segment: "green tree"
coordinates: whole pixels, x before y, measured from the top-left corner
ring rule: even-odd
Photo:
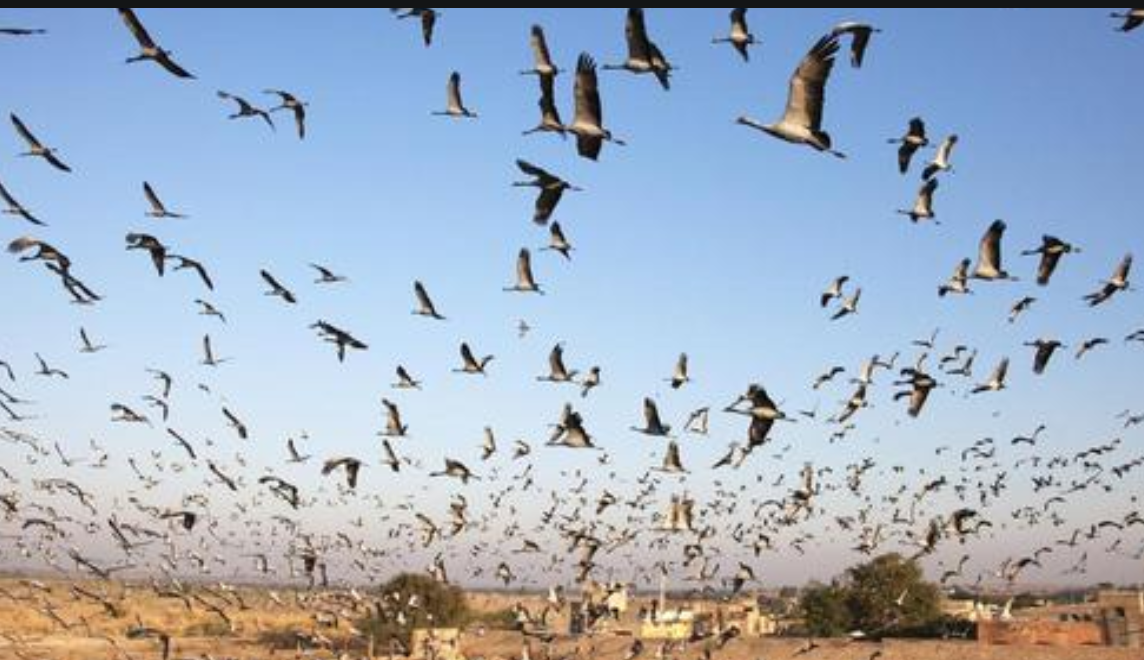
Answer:
[[[894,635],[926,636],[941,634],[943,619],[940,608],[940,592],[936,586],[925,581],[923,573],[917,563],[893,552],[852,567],[832,585],[811,585],[801,594],[800,607],[808,633],[820,636],[835,636],[854,630],[873,636]]]
[[[839,636],[851,629],[852,624],[850,612],[847,606],[845,590],[836,585],[812,584],[803,590],[799,604],[801,613],[804,619],[807,633],[814,636],[825,637]]]
[[[921,633],[941,619],[939,589],[926,581],[918,563],[891,552],[847,570],[846,601],[855,628],[869,634],[901,633],[915,631]]]
[[[411,573],[402,573],[393,578],[379,588],[379,601],[373,612],[362,621],[360,627],[373,638],[380,648],[386,648],[394,640],[408,648],[414,628],[445,627],[456,627],[465,623],[470,615],[463,591],[457,587],[440,583],[426,575]]]

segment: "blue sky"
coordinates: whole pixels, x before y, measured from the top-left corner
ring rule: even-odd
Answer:
[[[79,274],[107,299],[90,310],[72,306],[40,268],[0,259],[0,285],[10,304],[0,331],[0,356],[23,372],[16,392],[35,400],[40,419],[25,426],[82,450],[93,437],[120,456],[169,447],[160,431],[111,425],[106,406],[154,391],[145,367],[165,368],[177,378],[172,426],[318,488],[317,468],[282,469],[284,438],[308,430],[314,454],[376,456],[382,395],[398,400],[415,436],[403,449],[436,469],[446,453],[476,465],[482,426],[492,425],[504,448],[520,436],[537,446],[565,400],[575,401],[629,483],[664,447],[629,431],[649,395],[675,425],[701,404],[722,407],[752,382],[762,382],[785,407],[833,411],[851,390],[843,384],[811,392],[813,376],[834,363],[853,371],[871,353],[889,354],[940,327],[942,349],[961,342],[978,347],[977,380],[1005,354],[1013,358],[1009,391],[966,401],[960,381],[935,394],[920,420],[908,420],[884,379],[848,444],[831,447],[825,423],[779,428],[775,443],[795,446],[782,462],[761,458],[741,475],[693,474],[685,487],[707,494],[715,477],[754,483],[753,475],[795,474],[804,460],[839,466],[863,456],[940,471],[932,449],[1049,426],[1044,453],[1069,452],[1121,435],[1115,413],[1141,404],[1135,381],[1144,353],[1119,339],[1143,323],[1138,294],[1127,293],[1092,311],[1079,301],[1144,237],[1134,216],[1144,149],[1144,94],[1135,82],[1144,45],[1139,34],[1121,35],[1103,10],[753,10],[748,17],[760,41],[749,64],[709,39],[727,31],[727,10],[648,10],[648,30],[679,70],[668,93],[647,76],[601,72],[605,123],[628,143],[589,163],[556,136],[519,136],[537,122],[535,80],[515,74],[529,65],[528,27],[543,24],[557,65],[571,69],[581,50],[610,63],[623,58],[623,10],[445,10],[432,49],[421,46],[418,26],[381,10],[141,10],[148,31],[199,79],[178,81],[151,63],[124,65],[136,45],[112,10],[10,10],[0,14],[0,24],[45,27],[47,36],[0,40],[1,110],[16,112],[76,170],[71,177],[14,155],[23,148],[12,130],[0,130],[0,181],[51,226],[41,231],[5,216],[3,239],[30,232],[69,253]],[[824,125],[849,158],[842,162],[734,125],[741,113],[768,120],[782,113],[789,75],[817,37],[845,18],[879,26],[861,71],[840,59],[828,86]],[[586,189],[566,195],[555,216],[577,248],[570,264],[547,252],[533,261],[547,297],[507,294],[518,248],[543,246],[547,232],[531,224],[532,191],[512,188],[517,157],[542,165]],[[914,226],[893,211],[912,204],[925,154],[901,177],[890,144],[912,116],[924,116],[932,140],[959,133],[954,172],[943,176],[935,204],[940,225]],[[995,217],[1007,221],[1006,260],[1020,283],[977,283],[974,296],[939,301],[935,291]],[[145,256],[122,249],[128,231],[145,231],[206,264],[219,287],[209,298],[229,316],[227,326],[196,315],[191,301],[207,292],[186,272],[157,278]],[[213,94],[222,89],[268,104],[265,87],[288,89],[310,103],[307,139],[299,143],[282,113],[276,134],[254,121],[226,121],[231,107]],[[573,389],[536,383],[553,342],[564,341],[570,367],[602,366],[604,384],[583,403]],[[1115,344],[1076,363],[1068,350],[1038,379],[1023,341],[1050,335],[1070,344],[1093,334],[1110,336]],[[1044,233],[1056,234],[1085,248],[1065,259],[1047,290],[1032,286],[1035,259],[1018,256]],[[831,323],[816,301],[824,285],[843,272],[864,289],[859,315]],[[684,460],[706,466],[744,432],[739,417],[716,416],[711,439],[684,441]],[[340,364],[306,326],[321,318],[348,329],[371,346]],[[460,70],[466,102],[481,118],[456,122],[429,114],[443,106],[445,80]],[[497,357],[486,380],[452,375],[461,340]],[[766,564],[785,575],[828,575],[844,562],[840,552],[824,548],[821,570],[781,555]],[[396,481],[425,509],[443,509],[449,491],[414,474]],[[410,315],[413,279],[423,280],[449,321],[440,324]],[[260,268],[267,268],[299,295],[296,309],[261,295]],[[143,179],[188,220],[144,218]],[[223,399],[249,422],[255,441],[239,446],[217,413]],[[604,479],[593,458],[539,453],[541,474],[576,465]],[[663,383],[680,351],[690,354],[694,383],[675,393]],[[388,388],[399,361],[427,382],[424,393],[402,394]],[[203,332],[233,361],[214,372],[197,364]],[[334,288],[315,287],[307,262],[327,264],[353,281]],[[36,351],[73,374],[65,383],[30,376]],[[79,325],[112,349],[95,356],[77,355]],[[1027,293],[1040,299],[1014,326],[1005,322],[1009,305]],[[122,463],[107,473],[84,475],[121,495]],[[557,102],[571,119],[571,75],[557,80]],[[388,495],[388,474],[372,466],[362,480]],[[1024,547],[1013,533],[993,544],[998,558]],[[1100,576],[1132,576],[1125,562],[1109,558]],[[1123,514],[1131,488],[1107,498]],[[514,332],[521,317],[536,329],[523,341]],[[170,485],[169,500],[196,487]]]

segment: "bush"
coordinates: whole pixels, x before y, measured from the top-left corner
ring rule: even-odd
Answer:
[[[820,637],[829,637],[840,636],[852,629],[852,618],[847,606],[845,590],[835,585],[825,585],[815,584],[806,588],[801,596],[800,607],[808,635]]]
[[[408,649],[413,629],[420,628],[460,627],[469,619],[469,612],[464,593],[457,587],[440,583],[425,574],[402,573],[380,587],[380,597],[384,605],[359,622],[359,628],[373,639],[378,648],[387,648],[395,640]],[[411,606],[411,599],[417,603]]]

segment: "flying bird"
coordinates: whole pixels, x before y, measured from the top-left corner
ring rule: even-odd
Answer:
[[[289,92],[283,90],[273,89],[266,89],[263,93],[278,96],[280,101],[279,104],[268,109],[268,113],[272,113],[283,110],[288,110],[292,112],[294,118],[297,134],[300,140],[305,138],[306,132],[306,107],[309,103],[299,100],[296,96]]]
[[[450,74],[447,84],[447,102],[445,110],[432,112],[433,115],[443,116],[447,116],[455,118],[477,118],[477,114],[468,109],[464,104],[462,99],[460,87],[461,83],[461,77],[459,73],[455,71]]]
[[[36,28],[9,27],[0,27],[0,34],[10,36],[21,37],[41,35],[48,33],[46,29]]]
[[[296,304],[297,300],[295,295],[290,290],[286,288],[277,281],[274,276],[264,269],[260,271],[260,275],[266,284],[270,287],[269,291],[264,292],[264,295],[280,297],[286,302],[290,304]]]
[[[467,484],[471,480],[479,480],[480,478],[472,473],[472,471],[463,463],[455,459],[445,458],[444,460],[445,466],[444,470],[428,473],[430,477],[445,476],[459,479],[463,484]]]
[[[92,354],[97,353],[109,347],[104,344],[96,344],[91,341],[84,327],[81,327],[79,331],[81,342],[80,353]]]
[[[560,254],[566,261],[571,259],[571,251],[575,249],[564,234],[563,229],[559,222],[553,222],[549,228],[549,242],[547,246],[540,248],[543,251],[554,251]]]
[[[238,108],[234,113],[228,115],[228,119],[251,118],[259,117],[273,130],[277,130],[269,113],[264,109],[255,106],[247,100],[239,96],[220,90],[216,93],[220,99],[232,101],[237,104]]]
[[[645,397],[643,404],[643,414],[645,422],[644,427],[631,427],[631,430],[653,436],[666,436],[670,433],[671,425],[664,424],[660,417],[657,406],[651,398]]]
[[[2,183],[0,183],[0,198],[5,202],[6,206],[3,213],[10,215],[14,215],[19,216],[30,223],[41,226],[46,226],[46,224],[34,216],[30,211],[14,198]]]
[[[577,136],[577,149],[580,156],[594,161],[598,159],[603,143],[608,142],[623,146],[625,142],[613,136],[611,131],[603,127],[603,112],[598,89],[598,83],[595,60],[585,52],[578,57],[574,89],[575,110],[573,122],[566,130]]]
[[[462,342],[460,346],[460,352],[462,360],[462,367],[453,369],[454,372],[459,373],[487,375],[485,368],[489,362],[494,359],[494,355],[487,355],[478,360],[473,353],[467,342]]]
[[[688,357],[687,353],[680,353],[675,364],[672,375],[667,381],[673,389],[678,389],[691,380],[688,371]]]
[[[156,44],[137,17],[133,10],[129,8],[119,8],[119,13],[122,19],[138,43],[140,50],[138,54],[127,59],[127,64],[145,60],[153,61],[178,78],[192,79],[195,77],[176,63],[171,57],[171,52],[163,49]]]
[[[395,13],[397,19],[420,18],[422,36],[425,47],[431,46],[434,33],[435,24],[440,12],[430,8],[391,8],[391,12]]]
[[[1123,23],[1116,30],[1126,33],[1134,30],[1144,23],[1144,8],[1133,8],[1122,12],[1114,12],[1109,15],[1114,18],[1123,19]]]
[[[439,320],[445,320],[445,317],[438,312],[424,285],[419,281],[414,281],[414,292],[418,303],[418,307],[412,311],[412,314],[431,318]]]
[[[755,36],[750,32],[747,21],[747,8],[737,8],[730,11],[731,28],[728,36],[711,39],[713,44],[729,43],[739,54],[745,63],[749,61],[749,47],[757,43]]]
[[[564,192],[568,190],[577,191],[582,190],[542,168],[521,159],[517,159],[516,165],[523,173],[531,178],[525,181],[515,181],[512,186],[521,187],[534,187],[539,189],[539,193],[535,202],[533,221],[539,225],[546,225],[560,201]]]
[[[670,90],[670,77],[673,67],[656,44],[648,37],[643,8],[630,8],[627,13],[625,24],[625,36],[628,54],[624,62],[618,65],[603,65],[604,70],[625,70],[635,74],[653,73],[664,90]]]
[[[38,157],[42,158],[55,168],[65,172],[72,172],[71,168],[58,158],[56,149],[44,146],[15,113],[10,113],[10,120],[18,134],[27,144],[28,150],[19,154],[23,157]]]
[[[160,199],[149,182],[143,181],[143,189],[146,200],[151,208],[146,213],[147,217],[160,218],[185,219],[186,215],[169,211]]]
[[[761,131],[788,142],[807,145],[818,151],[829,153],[839,158],[845,158],[845,154],[833,149],[830,135],[822,129],[822,118],[825,99],[825,87],[834,64],[834,59],[839,47],[837,37],[827,35],[818,40],[800,63],[790,79],[786,107],[783,115],[777,122],[765,124],[743,115],[737,119],[738,123]]]
[[[1028,256],[1040,254],[1040,261],[1038,266],[1036,282],[1042,287],[1048,284],[1062,256],[1066,254],[1081,252],[1081,249],[1054,236],[1048,235],[1042,235],[1042,245],[1037,248],[1023,251],[1021,255]]]
[[[898,209],[896,213],[908,216],[912,222],[916,223],[920,220],[925,219],[934,219],[936,215],[933,209],[933,196],[938,186],[938,179],[933,178],[924,182],[918,192],[912,209]]]
[[[1127,254],[1120,261],[1111,278],[1105,281],[1100,289],[1085,296],[1084,300],[1088,302],[1090,306],[1095,306],[1105,302],[1118,292],[1128,290],[1130,286],[1129,278],[1132,262],[1132,254]]]
[[[967,294],[972,293],[968,287],[969,275],[969,270],[971,263],[970,258],[964,258],[958,264],[947,282],[938,286],[938,297],[943,297],[949,294]]]
[[[311,325],[311,329],[317,330],[321,338],[326,341],[336,345],[337,353],[339,362],[344,362],[347,348],[351,348],[357,350],[367,350],[368,346],[363,342],[356,338],[348,332],[327,322],[320,320]]]
[[[550,132],[559,134],[561,138],[566,139],[568,130],[561,117],[555,99],[555,75],[540,75],[538,79],[541,93],[538,104],[541,114],[540,122],[532,128],[521,132],[525,136],[541,132]]]
[[[362,461],[356,458],[350,457],[339,457],[329,459],[324,463],[321,471],[323,475],[328,475],[338,469],[344,469],[347,487],[352,490],[356,488],[359,470],[362,466]]]
[[[1007,372],[1009,363],[1009,359],[1005,357],[997,364],[988,381],[977,385],[971,390],[971,393],[992,392],[1000,391],[1005,388],[1005,379]]]
[[[912,159],[917,150],[930,144],[927,137],[925,124],[922,118],[915,117],[910,119],[906,133],[901,137],[888,140],[889,144],[900,144],[898,151],[898,166],[901,174],[907,174]]]
[[[978,259],[971,277],[986,280],[1017,280],[1002,268],[1002,256],[1001,241],[1007,225],[1001,220],[995,220],[987,230],[980,241]]]
[[[544,294],[544,292],[536,281],[532,272],[530,251],[526,248],[522,248],[519,252],[516,264],[516,283],[508,287],[504,287],[504,291],[511,292],[529,292],[533,293]]]
[[[938,148],[935,157],[924,169],[921,176],[925,180],[930,180],[939,172],[952,172],[951,157],[953,150],[959,139],[958,134],[951,134],[944,139]]]
[[[520,71],[520,75],[536,75],[542,79],[547,78],[551,79],[560,73],[560,69],[554,64],[550,53],[543,27],[538,24],[532,24],[530,31],[530,47],[532,51],[534,63],[533,68]]]
[[[224,363],[229,361],[229,358],[217,358],[214,354],[211,337],[205,333],[201,341],[203,356],[202,365],[212,367],[217,367]]]
[[[210,290],[214,291],[214,284],[208,272],[202,263],[194,259],[180,255],[174,254],[168,254],[166,258],[169,261],[174,261],[178,263],[172,269],[176,271],[183,270],[191,270],[195,272],[203,284]]]
[[[319,273],[318,279],[314,280],[314,284],[331,284],[345,282],[349,280],[344,276],[336,274],[330,269],[324,266],[310,262],[309,266]]]
[[[222,407],[222,412],[228,423],[235,431],[239,438],[244,440],[248,439],[249,433],[248,428],[239,417],[225,406]]]
[[[831,300],[843,297],[843,287],[850,279],[848,275],[842,275],[835,278],[822,293],[820,297],[820,307],[825,308]]]
[[[143,250],[147,251],[156,270],[161,278],[165,272],[165,264],[167,260],[167,247],[155,237],[149,234],[139,233],[130,233],[126,235],[127,250]]]
[[[1054,339],[1043,339],[1039,338],[1031,342],[1026,342],[1024,345],[1035,348],[1033,368],[1033,372],[1038,375],[1043,374],[1051,357],[1058,348],[1066,348],[1066,346],[1059,341]]]

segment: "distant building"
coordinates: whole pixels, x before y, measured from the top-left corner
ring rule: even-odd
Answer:
[[[979,643],[991,645],[1023,644],[1030,645],[1079,646],[1084,645],[1144,648],[1144,592],[1134,592],[1106,590],[1098,592],[1092,601],[1074,605],[1052,605],[1016,610],[1011,618],[978,618],[977,623],[977,636]]]

